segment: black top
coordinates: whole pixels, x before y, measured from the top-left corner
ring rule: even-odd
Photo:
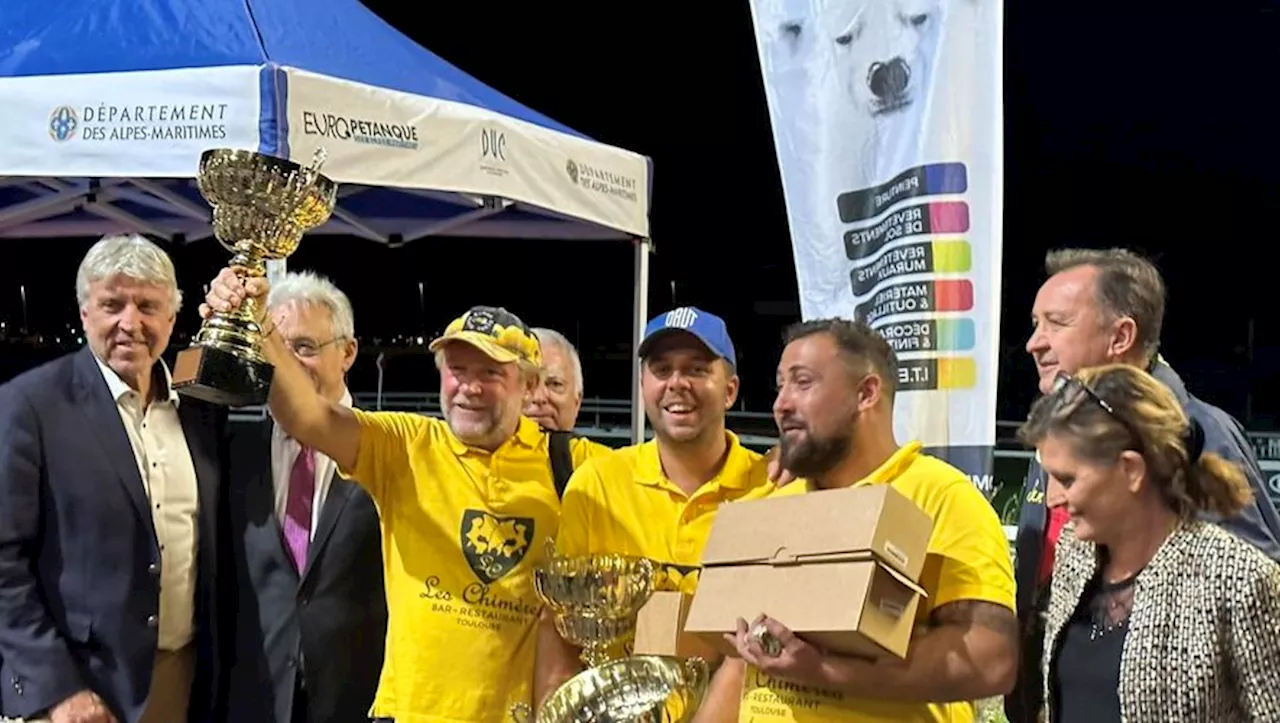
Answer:
[[[1118,690],[1121,659],[1133,597],[1135,575],[1115,583],[1103,583],[1098,575],[1087,586],[1075,611],[1064,631],[1050,671],[1050,689],[1052,704],[1051,723],[1120,723],[1121,717]]]

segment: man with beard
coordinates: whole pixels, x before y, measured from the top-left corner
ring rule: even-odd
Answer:
[[[269,404],[274,421],[295,441],[335,461],[342,476],[355,480],[373,497],[381,517],[388,613],[386,658],[372,716],[407,722],[444,721],[506,723],[513,703],[530,704],[539,601],[533,589],[532,570],[544,557],[543,539],[556,535],[560,506],[549,463],[547,434],[520,412],[541,371],[540,346],[528,326],[505,309],[479,306],[456,318],[430,346],[441,374],[442,420],[412,413],[372,412],[349,408],[322,396],[277,329],[261,312],[267,288],[265,279],[241,280],[228,268],[211,285],[202,314],[235,308],[250,298],[264,329],[264,353],[275,368]],[[575,443],[574,462],[579,465],[593,448]]]
[[[1012,569],[1006,540],[995,512],[963,472],[922,453],[919,441],[898,445],[893,433],[893,402],[899,370],[893,350],[874,330],[860,322],[830,319],[800,323],[789,329],[777,375],[778,393],[773,412],[781,435],[781,464],[801,479],[775,492],[779,495],[889,484],[933,517],[934,529],[920,583],[927,593],[919,607],[911,648],[906,659],[870,661],[825,652],[786,629],[786,621],[771,619],[766,611],[750,624],[739,619],[737,633],[726,636],[740,655],[721,666],[698,721],[836,721],[879,722],[973,721],[974,701],[1006,693],[1014,683],[1017,637]],[[764,634],[772,636],[781,646],[765,653]]]
[[[775,489],[768,479],[764,457],[746,448],[725,428],[725,412],[735,403],[739,385],[734,347],[722,318],[697,308],[683,306],[651,319],[639,349],[642,365],[642,396],[655,439],[589,460],[575,472],[565,493],[557,548],[564,555],[621,554],[645,557],[657,563],[656,590],[694,592],[701,555],[718,507],[725,502],[764,497]],[[560,639],[548,615],[540,632],[537,697],[539,701],[581,669],[577,650]]]

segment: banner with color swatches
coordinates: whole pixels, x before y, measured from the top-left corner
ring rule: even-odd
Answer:
[[[891,0],[750,0],[796,261],[803,318],[837,317],[863,319],[886,338],[899,357],[896,431],[900,441],[919,439],[930,451],[968,472],[980,486],[990,484],[995,431],[1002,247],[1002,0],[941,0],[907,15]]]

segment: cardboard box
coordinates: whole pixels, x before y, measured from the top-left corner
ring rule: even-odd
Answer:
[[[708,644],[699,636],[686,632],[685,625],[692,601],[692,596],[681,592],[660,591],[654,593],[638,613],[633,649],[634,655],[648,655],[671,656],[682,658],[700,657],[709,661],[720,658],[719,652]]]
[[[702,557],[703,571],[684,628],[718,649],[728,653],[722,635],[734,631],[739,617],[750,623],[761,613],[769,615],[806,639],[833,652],[874,658],[889,655],[904,659],[911,638],[916,611],[924,590],[918,585],[933,528],[932,517],[888,485],[870,485],[722,505],[718,512]]]

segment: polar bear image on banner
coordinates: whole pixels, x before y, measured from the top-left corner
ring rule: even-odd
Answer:
[[[990,447],[994,442],[998,349],[1003,175],[1002,0],[751,0],[756,38],[791,233],[802,317],[863,318],[894,340],[904,367],[898,404],[899,435],[921,439],[927,447]],[[896,294],[913,294],[910,304],[894,304]],[[917,331],[903,331],[913,321]]]

